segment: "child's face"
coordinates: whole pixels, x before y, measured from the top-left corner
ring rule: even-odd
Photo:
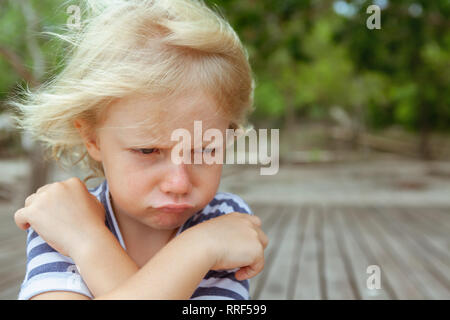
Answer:
[[[175,129],[184,128],[191,133],[191,148],[194,143],[194,120],[201,120],[203,133],[210,128],[220,129],[224,136],[230,122],[221,117],[213,100],[200,92],[175,99],[164,101],[137,95],[118,101],[108,107],[106,117],[98,129],[94,139],[86,143],[90,155],[96,160],[102,162],[105,173],[110,189],[113,204],[116,214],[125,214],[152,228],[166,230],[177,228],[190,217],[209,203],[217,191],[221,177],[222,164],[175,164],[171,159],[171,151],[178,141],[171,141],[171,134]],[[170,208],[157,208],[166,205]],[[181,204],[187,207],[177,208]],[[203,146],[209,145],[207,141]],[[149,119],[144,123],[139,123]]]

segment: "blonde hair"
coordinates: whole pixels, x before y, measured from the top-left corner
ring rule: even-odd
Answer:
[[[19,128],[29,131],[36,140],[41,140],[50,152],[52,158],[65,165],[74,165],[79,162],[93,172],[90,177],[104,177],[103,166],[90,157],[74,124],[74,119],[84,119],[93,128],[100,123],[108,104],[133,93],[141,93],[165,97],[196,88],[201,88],[212,94],[221,109],[230,120],[234,128],[245,126],[247,116],[253,106],[254,81],[247,53],[237,34],[221,14],[211,9],[202,0],[83,0],[81,25],[79,29],[67,29],[61,34],[46,32],[70,44],[65,67],[61,72],[32,92],[27,88],[23,90],[23,98],[8,103],[19,111],[17,119]]]

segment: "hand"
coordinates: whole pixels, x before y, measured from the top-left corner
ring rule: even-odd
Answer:
[[[198,237],[199,243],[207,246],[207,252],[214,257],[213,262],[212,270],[241,268],[235,274],[236,279],[243,280],[253,277],[263,270],[264,266],[264,250],[268,244],[268,238],[261,229],[261,220],[256,216],[241,213],[233,212],[201,223],[187,230],[190,234]]]
[[[38,189],[37,192],[27,197],[25,201],[25,206],[17,211],[14,216],[16,225],[21,229],[25,230],[31,226],[49,245],[62,254],[70,257],[73,249],[83,244],[105,227],[105,211],[103,205],[98,201],[96,197],[90,194],[83,182],[76,178],[71,178],[65,181],[48,184]]]

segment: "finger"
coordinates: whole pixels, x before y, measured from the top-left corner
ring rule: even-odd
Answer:
[[[47,184],[43,186],[41,186],[41,187],[37,189],[36,194],[40,193],[41,192],[46,190],[51,184]]]
[[[74,184],[82,185],[85,186],[85,184],[77,177],[72,177],[64,181],[63,182],[63,183]]]
[[[269,242],[269,240],[267,236],[262,230],[263,229],[257,228],[257,230],[260,241],[262,244],[264,248],[264,250],[267,246]]]
[[[26,215],[26,212],[23,207],[22,209],[17,210],[14,215],[14,219],[16,224],[20,229],[25,230],[29,228],[30,227],[30,223],[29,225],[27,217]]]
[[[25,207],[29,206],[33,200],[33,199],[36,195],[36,193],[34,193],[30,195],[25,199]]]
[[[264,268],[264,259],[258,259],[254,264],[240,268],[235,274],[236,279],[240,281],[252,278],[253,277],[260,273]]]
[[[252,215],[246,215],[250,221],[254,224],[259,227],[261,227],[261,220],[258,216]]]

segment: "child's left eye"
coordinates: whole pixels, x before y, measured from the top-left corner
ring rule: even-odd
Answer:
[[[144,155],[152,154],[158,152],[156,151],[160,151],[156,148],[142,148],[140,149],[135,149],[134,151]]]
[[[213,153],[215,150],[215,148],[204,148],[200,150],[193,150],[194,152],[205,153]]]
[[[214,153],[215,152],[215,148],[210,148],[208,149],[206,148],[202,150],[204,151],[202,152],[207,153]]]

